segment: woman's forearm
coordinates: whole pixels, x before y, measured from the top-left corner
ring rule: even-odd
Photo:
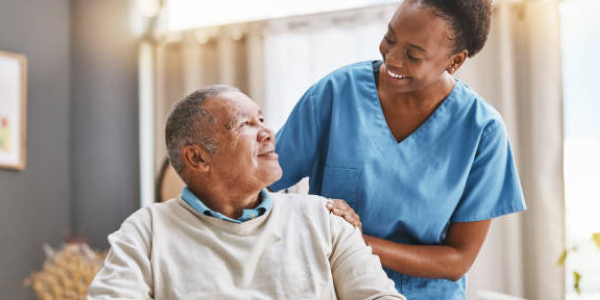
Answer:
[[[431,246],[411,245],[401,244],[370,236],[364,235],[363,236],[368,245],[372,247],[375,254],[379,256],[382,264],[385,267],[406,275],[427,278],[442,278],[452,280],[458,280],[464,275],[470,266],[466,266],[459,251],[449,246]]]
[[[453,223],[449,227],[446,239],[443,245],[412,245],[397,243],[367,235],[363,235],[365,242],[373,248],[374,253],[380,257],[382,265],[390,269],[406,275],[428,278],[440,278],[452,280],[458,280],[470,269],[485,239],[492,220],[484,220],[475,222]]]

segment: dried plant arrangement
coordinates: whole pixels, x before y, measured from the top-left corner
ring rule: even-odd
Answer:
[[[79,242],[67,243],[58,251],[54,249],[47,244],[43,245],[47,258],[41,271],[32,273],[24,282],[25,286],[32,287],[36,295],[38,300],[82,300],[86,299],[87,290],[93,279],[102,266],[106,253],[92,250],[87,244]]]

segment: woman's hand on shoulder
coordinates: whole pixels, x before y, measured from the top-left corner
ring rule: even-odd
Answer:
[[[326,204],[327,209],[333,214],[344,218],[348,222],[359,229],[362,233],[362,224],[358,215],[348,204],[347,202],[341,199],[329,199]]]

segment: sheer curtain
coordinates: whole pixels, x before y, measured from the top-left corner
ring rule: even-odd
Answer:
[[[469,275],[469,293],[474,300],[477,290],[491,290],[532,299],[565,299],[564,269],[557,266],[557,260],[564,248],[565,220],[563,168],[563,110],[560,43],[559,3],[555,1],[500,1],[495,5],[491,34],[484,50],[473,59],[465,64],[458,75],[500,111],[507,126],[528,208],[527,212],[501,218],[492,223],[491,231]]]
[[[265,57],[268,58],[265,71],[265,97],[264,107],[268,123],[273,128],[278,129],[283,125],[296,102],[308,87],[325,75],[342,66],[360,61],[380,58],[379,50],[379,44],[387,28],[387,22],[395,11],[397,4],[354,10],[270,21],[265,36],[264,43]]]
[[[491,36],[483,51],[464,65],[457,75],[499,110],[506,123],[528,206],[527,212],[501,218],[494,221],[489,235],[469,275],[468,296],[475,300],[479,290],[494,291],[532,299],[564,299],[564,270],[555,264],[564,246],[563,132],[558,3],[554,1],[495,1]],[[213,83],[227,83],[237,86],[261,105],[271,128],[276,129],[282,125],[301,94],[314,82],[337,67],[358,61],[379,58],[378,46],[397,4],[353,10],[200,29],[165,34],[157,45],[156,165],[160,166],[165,157],[163,131],[164,121],[172,103],[194,89]]]

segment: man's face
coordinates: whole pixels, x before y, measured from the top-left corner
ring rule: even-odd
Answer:
[[[263,188],[277,181],[282,175],[282,170],[278,161],[278,156],[274,150],[274,133],[264,125],[264,118],[260,109],[252,100],[242,93],[238,92],[225,92],[205,102],[204,108],[211,112],[216,121],[214,125],[214,137],[217,143],[217,152],[212,156],[211,173],[217,178],[236,185],[236,188],[245,189]]]

